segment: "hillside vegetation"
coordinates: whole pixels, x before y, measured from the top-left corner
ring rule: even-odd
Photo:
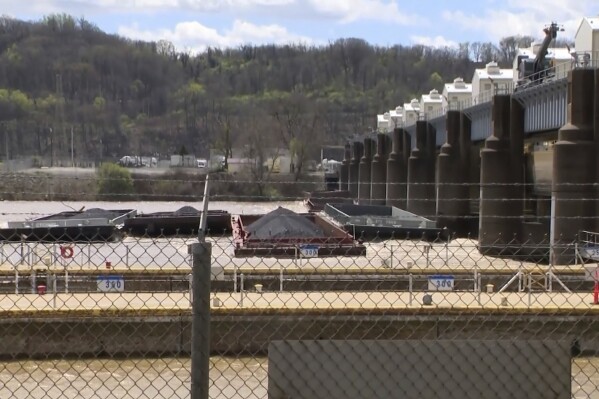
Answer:
[[[265,157],[265,148],[286,148],[297,156],[296,173],[300,175],[305,160],[318,154],[320,144],[342,144],[347,136],[373,129],[376,115],[433,89],[442,90],[443,84],[461,76],[470,81],[474,68],[494,59],[508,66],[518,44],[530,44],[531,37],[508,37],[497,46],[491,43],[463,43],[457,48],[438,49],[421,46],[374,46],[355,38],[340,39],[323,46],[286,45],[244,46],[232,49],[209,49],[199,55],[177,51],[172,44],[162,41],[155,43],[135,41],[104,33],[91,22],[66,15],[51,15],[39,21],[27,22],[4,17],[0,21],[0,157],[37,156],[53,160],[70,158],[72,142],[75,157],[88,160],[109,159],[132,153],[170,155],[183,149],[198,156],[207,156],[210,148],[218,148],[228,157],[249,155],[231,153],[232,149],[246,147],[253,157]]]

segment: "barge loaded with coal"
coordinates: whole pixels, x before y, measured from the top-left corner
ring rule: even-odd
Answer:
[[[135,217],[137,212],[133,209],[109,210],[98,208],[87,209],[89,210],[67,211],[26,221],[8,222],[8,227],[0,229],[0,241],[27,241],[50,242],[75,242],[79,241],[92,242],[98,242],[115,241],[122,237],[122,227],[126,220]]]

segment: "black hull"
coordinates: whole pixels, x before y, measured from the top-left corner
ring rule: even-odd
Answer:
[[[268,257],[292,259],[298,258],[297,246],[277,246],[272,248],[260,247],[247,247],[235,248],[234,251],[235,257]],[[321,246],[318,250],[316,257],[320,258],[327,257],[352,256],[366,256],[366,247],[362,245],[358,244],[351,246]]]
[[[199,215],[185,216],[178,216],[171,213],[152,213],[125,220],[124,231],[128,234],[134,236],[151,236],[151,237],[180,235],[187,236],[197,235],[201,217]],[[227,235],[231,233],[231,215],[227,212],[220,212],[210,213],[209,211],[206,225],[207,235],[216,236]]]
[[[345,225],[344,230],[353,235],[356,240],[369,241],[380,239],[405,239],[431,241],[445,241],[449,238],[447,230],[437,228],[429,229],[400,228],[371,226]]]
[[[27,228],[10,228],[0,229],[0,241],[19,242],[23,241],[26,242],[103,242],[119,240],[122,236],[120,231],[114,226],[98,226],[94,227],[49,227]]]

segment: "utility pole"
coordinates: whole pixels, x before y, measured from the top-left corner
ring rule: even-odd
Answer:
[[[4,131],[5,143],[6,162],[7,166],[10,158],[9,149],[8,131],[6,128],[6,123],[3,122],[2,125]]]
[[[73,132],[73,128],[71,125],[71,163],[73,168],[75,166],[74,161],[74,147]]]
[[[64,121],[64,100],[63,93],[62,78],[61,74],[56,74],[56,100],[55,117],[59,124],[60,128],[62,132],[61,143],[64,147],[63,148],[67,146],[67,140]],[[61,154],[62,157],[66,154]]]
[[[51,126],[49,129],[50,135],[51,157],[51,161],[50,166],[52,167],[54,166],[55,156],[54,136],[54,130]]]

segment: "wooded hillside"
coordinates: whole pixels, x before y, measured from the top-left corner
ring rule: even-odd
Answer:
[[[230,154],[231,148],[245,146],[257,157],[264,148],[275,147],[287,148],[298,155],[300,162],[317,152],[320,144],[343,144],[345,137],[373,129],[377,114],[409,101],[460,76],[470,81],[474,68],[494,59],[509,66],[518,44],[529,45],[531,37],[506,37],[497,47],[491,43],[465,43],[456,48],[437,49],[420,46],[378,47],[356,38],[341,39],[323,46],[244,46],[233,49],[211,49],[196,55],[178,51],[168,42],[149,43],[129,40],[102,32],[91,22],[66,15],[51,15],[40,21],[26,22],[5,17],[0,19],[0,158],[33,155],[51,159],[70,159],[72,130],[75,157],[83,159],[115,158],[128,154],[171,154],[185,150],[198,156],[207,156],[210,147],[221,149],[228,156],[240,157],[246,154]]]

